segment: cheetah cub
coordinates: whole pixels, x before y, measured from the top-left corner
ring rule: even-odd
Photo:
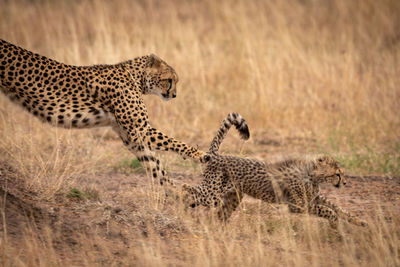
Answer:
[[[339,188],[342,184],[346,184],[343,171],[336,160],[329,156],[320,156],[311,158],[301,158],[289,159],[272,164],[268,164],[257,160],[221,155],[217,153],[221,143],[232,125],[233,124],[239,132],[242,139],[248,139],[250,135],[247,123],[238,113],[230,113],[222,123],[210,146],[209,153],[209,159],[203,174],[203,180],[199,185],[191,186],[186,184],[182,185],[183,200],[185,205],[193,208],[199,205],[219,207],[217,216],[222,220],[227,220],[240,203],[244,194],[260,199],[269,203],[283,203],[288,205],[291,212],[298,213],[310,213],[328,219],[332,227],[337,227],[338,217],[342,217],[349,222],[357,225],[366,226],[367,223],[345,211],[331,202],[320,194],[319,183],[330,183]]]

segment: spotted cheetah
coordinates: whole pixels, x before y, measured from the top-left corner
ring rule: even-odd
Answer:
[[[172,182],[166,178],[165,171],[160,167],[160,162],[155,156],[153,150],[173,151],[183,156],[202,161],[206,153],[167,136],[150,125],[145,104],[143,102],[143,95],[153,94],[159,96],[164,100],[169,100],[176,97],[178,76],[172,67],[155,55],[138,57],[115,65],[74,66],[64,64],[16,46],[0,39],[0,89],[4,94],[41,120],[55,126],[67,128],[89,128],[99,126],[111,126],[118,134],[129,150],[134,153],[150,174],[162,184],[166,181]]]
[[[203,180],[198,186],[190,186],[185,183],[182,187],[184,204],[193,208],[199,205],[219,207],[218,217],[223,220],[227,220],[240,203],[244,194],[271,203],[284,203],[288,205],[291,212],[300,213],[310,213],[328,219],[332,227],[336,227],[339,216],[354,224],[366,226],[365,222],[338,207],[320,194],[319,184],[324,183],[331,183],[338,188],[346,183],[343,171],[336,160],[329,156],[321,156],[309,158],[297,158],[285,160],[272,164],[268,164],[257,160],[221,155],[217,153],[220,145],[232,124],[236,126],[241,135],[242,139],[248,139],[250,135],[246,121],[237,113],[230,113],[222,123],[218,132],[211,143],[207,163],[203,175]]]

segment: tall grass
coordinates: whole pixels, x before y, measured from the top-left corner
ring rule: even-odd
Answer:
[[[400,63],[400,2],[395,0],[322,1],[318,0],[256,1],[232,0],[172,1],[102,1],[0,0],[0,38],[68,64],[87,65],[102,63],[115,63],[154,52],[174,67],[180,77],[177,99],[166,103],[151,95],[145,98],[152,124],[167,134],[190,144],[206,148],[220,121],[228,112],[237,111],[246,118],[257,141],[272,135],[287,137],[296,135],[316,138],[318,145],[316,150],[336,154],[349,171],[400,175]],[[176,219],[188,228],[187,236],[180,235],[174,247],[154,233],[147,239],[140,239],[122,262],[136,261],[139,265],[179,264],[189,262],[195,265],[273,265],[277,261],[289,266],[316,265],[398,265],[398,229],[378,216],[372,229],[363,233],[358,229],[343,229],[343,239],[337,240],[325,229],[314,223],[302,225],[294,233],[292,222],[285,217],[281,220],[267,219],[253,211],[249,216],[244,215],[225,227],[202,219],[199,223],[183,213]],[[65,192],[80,185],[78,178],[111,171],[132,155],[123,148],[117,136],[107,129],[93,130],[73,130],[57,129],[41,123],[11,103],[4,96],[0,96],[0,159],[10,163],[23,174],[29,187],[45,199],[53,199],[55,192]],[[24,249],[37,258],[37,262],[21,261],[12,263],[21,266],[35,264],[52,266],[60,263],[52,251],[46,259],[46,242],[38,244],[26,241]],[[97,261],[96,254],[88,254],[86,266]],[[18,255],[18,250],[8,246],[11,255]],[[129,198],[145,197],[134,191]],[[166,155],[163,161],[169,163],[174,155]],[[305,144],[304,151],[315,151]],[[84,242],[90,252],[92,243]],[[34,240],[27,231],[27,240]],[[250,146],[258,147],[254,141]]]
[[[220,118],[232,111],[240,112],[249,122],[253,131],[274,132],[286,136],[296,132],[314,136],[329,148],[328,140],[333,130],[338,134],[333,137],[343,150],[349,151],[353,143],[359,150],[366,143],[375,150],[382,149],[398,156],[398,150],[392,150],[399,142],[399,119],[400,97],[399,82],[400,4],[396,1],[254,1],[144,1],[6,1],[2,4],[0,34],[2,38],[55,59],[71,64],[113,63],[145,54],[156,53],[174,67],[180,76],[177,100],[162,104],[156,97],[146,97],[152,122],[167,133],[188,141],[202,139],[204,135],[211,136]],[[397,163],[393,173],[399,174],[399,167]]]
[[[398,144],[400,96],[399,82],[400,4],[396,1],[342,1],[245,1],[145,1],[26,1],[14,1],[2,3],[0,33],[2,38],[61,61],[72,64],[112,63],[150,53],[156,53],[173,66],[180,76],[178,98],[170,103],[162,103],[154,97],[147,98],[150,116],[154,124],[168,133],[186,140],[212,133],[221,118],[231,111],[241,112],[247,119],[255,132],[264,129],[289,136],[293,131],[314,135],[323,143],[333,130],[342,134],[334,137],[342,148],[349,148],[349,142],[356,143],[358,147],[367,143],[375,149],[391,150],[394,143]]]
[[[211,212],[205,214],[198,211],[191,213],[185,212],[181,203],[169,202],[162,204],[149,196],[155,194],[150,186],[140,189],[133,189],[136,207],[134,212],[129,212],[124,223],[109,219],[104,227],[94,223],[89,234],[84,230],[90,223],[75,226],[75,232],[71,233],[68,240],[75,240],[76,244],[72,249],[60,243],[59,238],[66,234],[57,229],[45,229],[44,234],[38,235],[34,226],[28,227],[23,233],[23,240],[16,246],[1,239],[0,259],[5,266],[147,266],[308,266],[398,266],[400,262],[399,247],[399,214],[392,214],[391,222],[381,211],[378,202],[375,210],[371,211],[368,218],[369,228],[363,228],[341,223],[338,230],[331,229],[327,221],[301,215],[290,214],[284,208],[272,211],[259,202],[245,202],[226,225],[216,220]],[[101,220],[101,211],[98,217],[92,217],[91,220]],[[98,207],[90,212],[97,212]],[[142,227],[139,231],[138,224]]]

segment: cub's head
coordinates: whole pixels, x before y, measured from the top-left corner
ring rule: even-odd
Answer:
[[[339,188],[341,185],[345,185],[346,183],[343,170],[340,167],[338,162],[334,158],[330,156],[324,155],[325,156],[320,156],[315,159],[313,163],[312,177],[319,183],[323,183],[325,182],[330,183]]]
[[[181,197],[184,204],[185,208],[192,207],[190,208],[195,208],[195,207],[200,205],[201,204],[198,190],[194,187],[187,184],[183,184],[181,188]]]
[[[164,100],[169,100],[176,97],[176,84],[178,81],[178,77],[176,73],[172,67],[171,67],[157,56],[153,54],[148,56],[147,63],[144,72],[144,90],[145,94],[154,94],[160,96]]]

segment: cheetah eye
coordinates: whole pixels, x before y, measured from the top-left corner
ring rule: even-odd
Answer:
[[[172,88],[172,81],[173,83],[172,79],[168,79],[168,85],[169,83],[168,90]]]
[[[191,203],[191,208],[195,208],[196,206],[194,202],[192,205]]]
[[[340,174],[336,174],[337,179],[338,179],[336,184],[334,185],[339,188],[340,186],[341,178]]]

